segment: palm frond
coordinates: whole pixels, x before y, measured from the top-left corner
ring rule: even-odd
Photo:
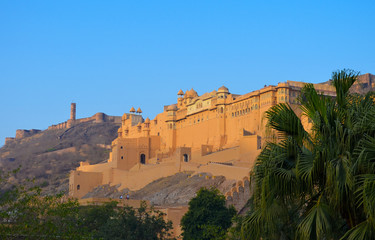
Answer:
[[[346,156],[340,156],[340,157],[329,162],[326,169],[327,175],[327,185],[332,186],[329,190],[332,198],[332,202],[335,207],[338,208],[348,202],[349,202],[354,189],[355,181],[352,169],[352,165],[350,159]]]
[[[304,115],[315,123],[317,123],[321,121],[326,122],[327,118],[325,117],[327,110],[327,105],[329,101],[330,100],[326,97],[318,93],[315,89],[313,85],[314,84],[306,84],[301,90],[300,103],[301,101],[301,109]]]
[[[344,70],[333,72],[332,76],[333,84],[333,85],[336,89],[336,101],[339,107],[341,108],[345,108],[347,104],[347,97],[350,88],[357,79],[359,72],[347,69],[342,69]]]
[[[267,111],[266,110],[265,116],[268,121],[267,126],[279,132],[279,138],[283,139],[288,136],[292,136],[294,138],[299,142],[301,142],[309,136],[305,130],[302,124],[300,119],[291,108],[288,104],[279,104],[272,107]]]
[[[299,225],[297,230],[297,234],[300,238],[298,239],[313,239],[311,240],[324,239],[329,237],[334,227],[334,223],[332,215],[333,215],[330,208],[327,204],[323,202],[321,196],[314,206],[310,210],[306,215]]]
[[[314,153],[307,150],[304,150],[299,156],[298,162],[296,166],[296,173],[299,178],[304,185],[304,188],[312,190],[315,190],[314,186],[320,179],[322,175],[324,167],[324,163],[321,158],[320,155]]]
[[[356,162],[354,164],[355,168],[354,169],[358,174],[367,172],[368,173],[375,173],[375,137],[364,134],[363,138],[359,141],[356,147],[353,152],[353,156],[354,156]]]
[[[374,220],[368,219],[365,221],[364,221],[348,231],[340,240],[364,240],[375,239],[375,225],[373,221]]]
[[[375,219],[375,174],[364,174],[359,177],[358,186],[359,186],[356,192],[357,198],[357,205],[363,207],[365,213],[369,219]]]

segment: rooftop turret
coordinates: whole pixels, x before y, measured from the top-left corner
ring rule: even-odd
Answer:
[[[182,97],[184,94],[184,92],[180,89],[177,95]]]
[[[171,104],[173,105],[169,105],[167,109],[167,111],[177,111],[178,109],[176,105],[177,104]]]
[[[229,91],[227,87],[223,86],[219,88],[217,92],[218,93],[229,93]]]
[[[193,98],[198,97],[198,95],[196,91],[192,88],[192,89],[185,92],[185,98]]]

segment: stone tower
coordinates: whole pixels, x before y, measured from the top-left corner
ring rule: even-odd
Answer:
[[[76,120],[76,103],[71,103],[71,109],[70,116],[70,120]]]

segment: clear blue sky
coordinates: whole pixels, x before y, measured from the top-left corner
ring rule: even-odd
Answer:
[[[50,125],[65,121],[69,118],[70,102],[77,102],[77,118],[87,117],[101,111],[111,115],[122,115],[133,106],[142,108],[144,117],[154,118],[156,114],[162,111],[164,105],[175,103],[178,91],[193,88],[200,94],[210,91],[224,85],[233,93],[243,94],[260,88],[265,84],[269,85],[288,80],[311,82],[321,82],[329,79],[333,70],[344,68],[349,68],[366,73],[375,73],[375,1],[211,1],[205,0],[141,1],[93,1],[26,1],[0,0],[0,101],[1,105],[0,130],[0,147],[6,136],[14,136],[16,129],[45,129]]]

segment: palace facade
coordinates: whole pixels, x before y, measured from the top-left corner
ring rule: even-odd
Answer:
[[[240,180],[247,177],[262,146],[267,139],[266,122],[263,115],[270,107],[280,103],[287,103],[300,115],[298,98],[305,83],[292,81],[288,81],[274,86],[266,86],[259,90],[242,95],[230,93],[229,89],[223,86],[218,89],[200,96],[192,89],[185,92],[179,91],[176,103],[164,107],[163,111],[153,119],[143,118],[141,109],[136,110],[133,108],[122,116],[122,124],[118,131],[118,138],[113,141],[111,146],[112,150],[106,163],[91,165],[82,161],[80,167],[70,173],[69,194],[74,197],[81,198],[95,187],[105,184],[120,185],[120,189],[127,188],[131,190],[137,190],[159,178],[169,176],[182,171],[190,171],[196,173],[208,173],[215,177],[221,175],[229,179]],[[335,88],[328,84],[314,84],[317,91],[325,95],[335,96]],[[308,126],[308,121],[302,119],[304,124]]]

